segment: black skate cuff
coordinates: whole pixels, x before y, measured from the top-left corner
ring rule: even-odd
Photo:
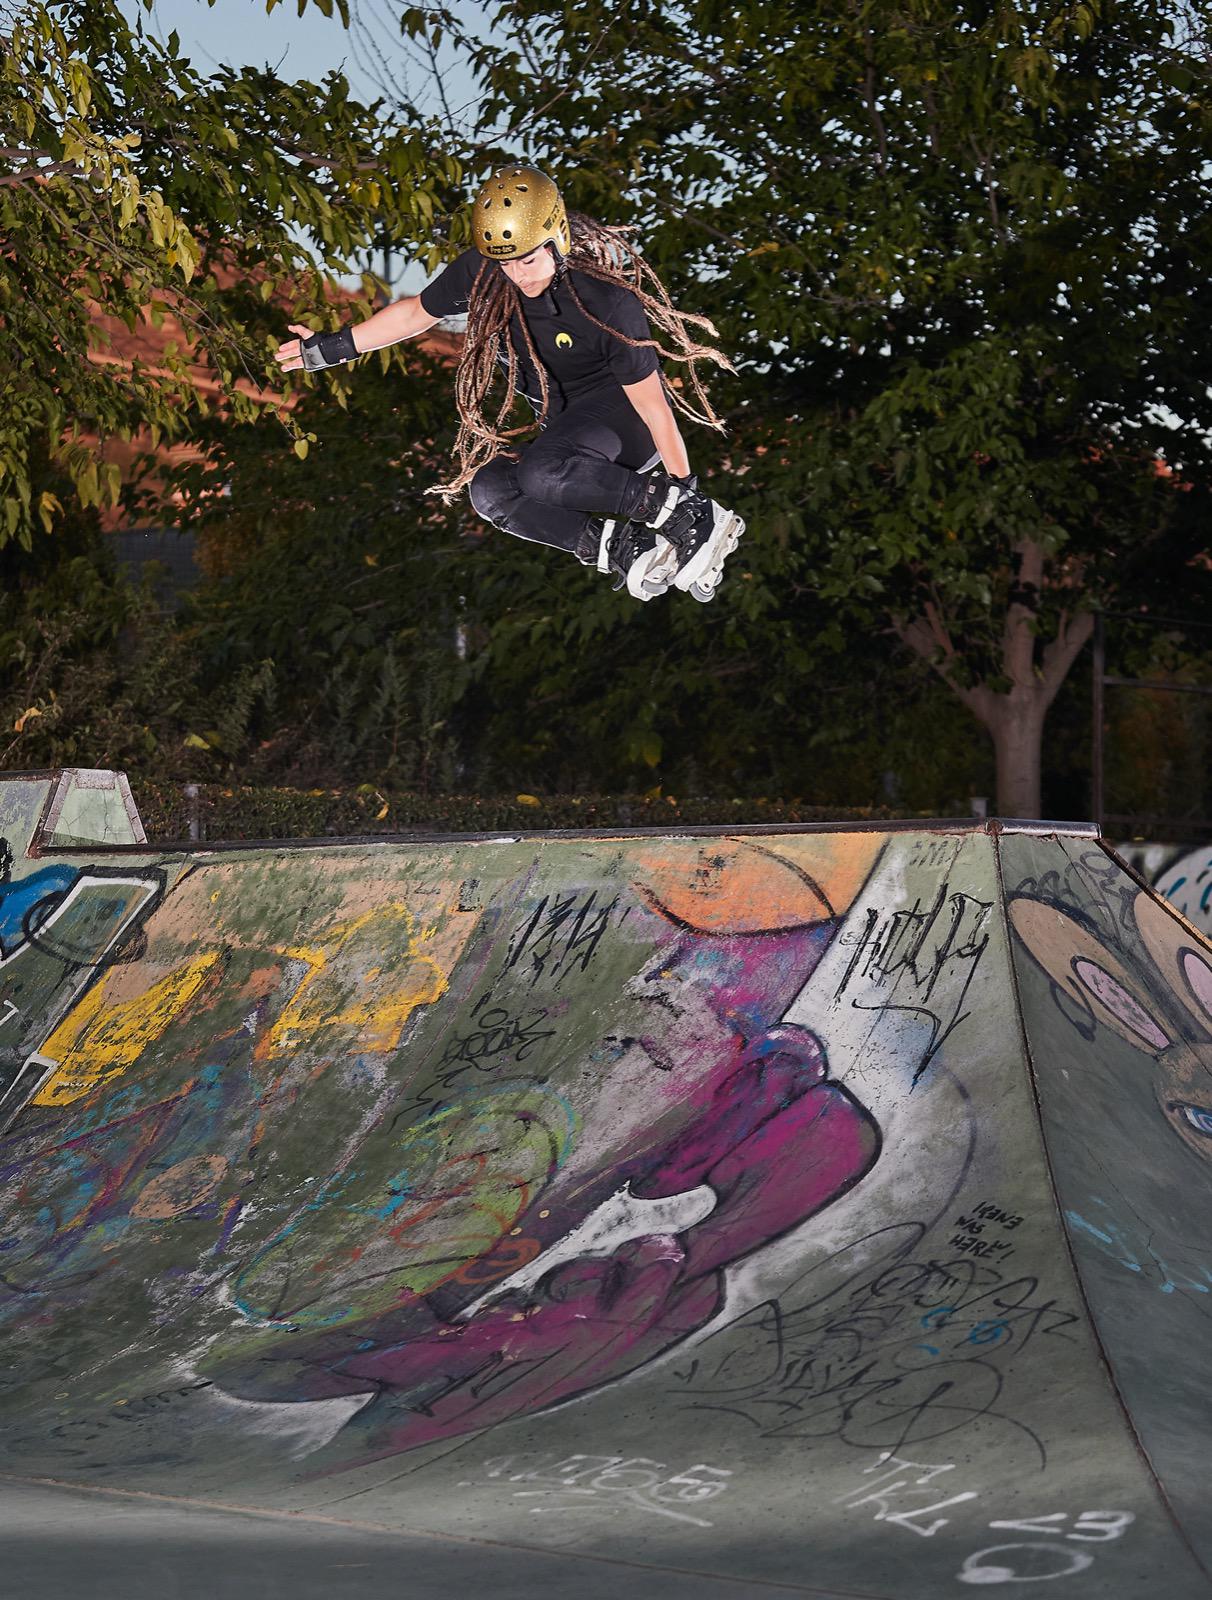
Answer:
[[[634,475],[625,497],[623,516],[629,520],[648,523],[657,515],[664,504],[669,493],[672,480],[665,472],[659,470],[650,473]]]
[[[347,326],[334,332],[321,332],[301,341],[300,347],[304,368],[309,371],[321,370],[353,360],[360,354],[355,344],[352,327]]]
[[[596,519],[588,524],[579,537],[574,552],[577,559],[584,566],[596,566],[602,537],[602,520]]]

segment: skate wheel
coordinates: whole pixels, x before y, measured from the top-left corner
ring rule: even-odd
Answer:
[[[700,603],[708,603],[714,598],[717,585],[708,586],[701,583],[696,583],[687,591],[691,597]]]

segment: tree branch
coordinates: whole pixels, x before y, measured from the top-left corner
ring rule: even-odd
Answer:
[[[75,161],[62,161],[46,166],[27,167],[17,172],[0,176],[0,186],[15,187],[29,184],[68,172],[84,175],[83,170]]]
[[[1043,570],[1043,549],[1035,540],[1025,539],[1013,548],[1019,564],[1004,622],[1002,641],[1002,660],[1005,674],[1015,688],[1033,687],[1035,683],[1034,662],[1035,635],[1034,625]]]
[[[893,617],[893,628],[900,639],[934,670],[956,697],[986,725],[990,710],[991,693],[981,686],[968,686],[961,683],[956,675],[959,658],[940,612],[934,601],[927,601],[922,616],[910,619]]]
[[[937,157],[941,154],[941,144],[938,126],[938,116],[937,105],[933,91],[928,80],[923,85],[923,103],[926,108],[928,137],[932,154]]]
[[[888,155],[887,137],[886,128],[876,102],[876,76],[872,30],[867,29],[865,33],[866,57],[866,67],[864,81],[864,91],[868,115],[876,134],[878,151],[877,165],[880,172],[886,171]]]
[[[1050,706],[1077,657],[1093,633],[1094,617],[1092,612],[1083,612],[1070,619],[1068,612],[1062,612],[1058,625],[1056,637],[1045,647],[1042,657],[1041,689],[1045,706]]]
[[[987,152],[982,153],[978,147],[974,138],[970,135],[969,142],[975,158],[979,164],[981,175],[984,181],[992,223],[996,232],[1001,232],[1000,213],[996,197],[996,186],[993,179],[991,159],[991,155]]]
[[[555,104],[569,94],[577,78],[570,73],[567,80],[557,92],[541,105],[528,111],[519,121],[513,124],[502,137],[503,141],[514,138],[523,127],[541,117]],[[578,74],[583,77],[585,70],[611,31],[609,25],[601,30],[591,46],[578,65]],[[612,61],[625,52],[627,44],[621,43],[607,59]]]

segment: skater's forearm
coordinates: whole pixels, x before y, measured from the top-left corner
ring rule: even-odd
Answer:
[[[426,312],[418,296],[409,296],[388,305],[364,321],[333,334],[323,335],[319,359],[304,361],[303,342],[309,341],[309,349],[318,342],[305,325],[291,324],[289,329],[296,337],[283,343],[276,352],[277,363],[286,371],[296,370],[305,366],[320,368],[353,359],[360,354],[379,349],[416,336],[434,325],[439,319]],[[325,352],[324,341],[332,341],[338,348],[334,351]]]
[[[439,319],[426,312],[418,295],[403,298],[384,307],[353,327],[354,343],[360,353],[376,350],[413,337],[434,326]]]
[[[655,372],[637,384],[623,385],[624,393],[647,427],[666,470],[671,476],[679,478],[688,476],[690,471],[687,453],[676,419],[665,395],[660,374]]]

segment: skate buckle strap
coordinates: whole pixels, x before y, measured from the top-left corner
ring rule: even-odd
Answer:
[[[610,572],[609,557],[609,546],[616,524],[615,519],[604,522],[599,542],[597,561],[597,570],[604,574]]]
[[[662,506],[656,515],[649,521],[648,525],[655,529],[662,527],[678,504],[683,492],[676,484],[670,486]]]

